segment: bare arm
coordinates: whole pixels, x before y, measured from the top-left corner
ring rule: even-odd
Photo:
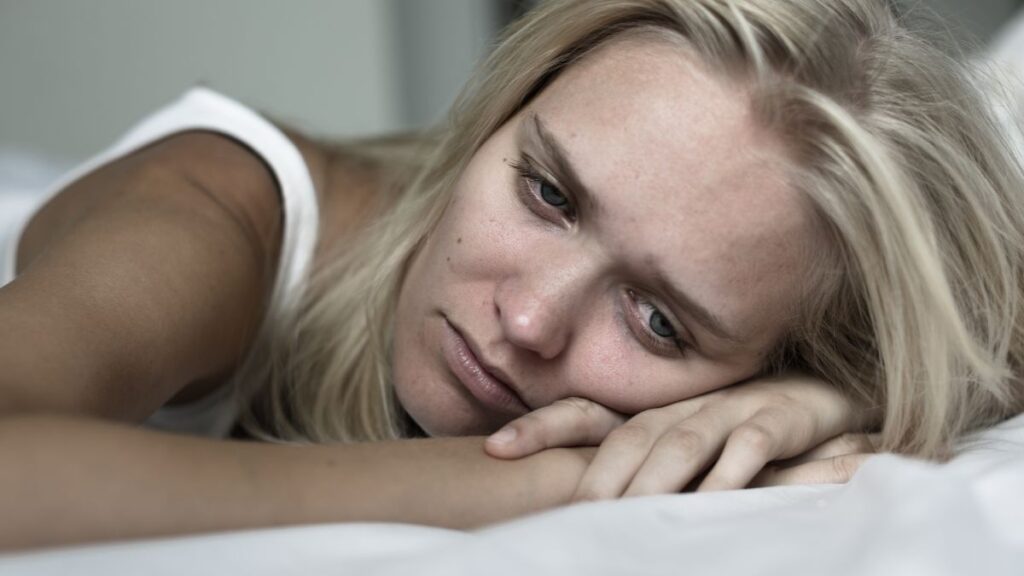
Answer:
[[[193,382],[214,379],[231,371],[243,353],[260,319],[276,257],[279,213],[273,179],[257,158],[222,136],[188,132],[160,142],[91,173],[65,189],[32,219],[18,247],[19,277],[0,290],[0,413],[57,412],[139,422]]]
[[[482,451],[483,438],[420,439],[378,443],[293,446],[221,441],[165,434],[116,423],[75,417],[35,415],[0,419],[0,463],[0,550],[307,523],[354,521],[391,521],[467,529],[568,503],[593,449],[554,449],[515,462],[490,458]]]
[[[122,421],[138,422],[190,385],[232,370],[261,315],[277,249],[279,213],[273,179],[257,159],[240,146],[211,134],[185,134],[165,140],[108,166],[72,185],[33,219],[19,247],[19,277],[0,292],[0,549],[329,521],[388,520],[467,528],[567,502],[588,452],[551,451],[520,462],[503,462],[484,455],[481,438],[306,447],[302,448],[179,437],[136,428]]]

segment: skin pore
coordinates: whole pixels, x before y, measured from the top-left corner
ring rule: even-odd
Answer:
[[[782,143],[756,123],[743,87],[705,69],[681,44],[634,36],[610,41],[567,69],[478,149],[457,181],[444,216],[411,262],[397,304],[392,361],[395,390],[404,409],[431,436],[487,434],[521,414],[569,396],[582,396],[627,415],[676,402],[747,379],[761,370],[766,355],[786,332],[808,267],[803,256],[814,239],[811,215],[786,179],[787,161]],[[481,362],[501,369],[527,406],[501,413],[480,404],[448,369],[441,346],[449,322],[477,347]],[[716,323],[730,338],[705,325]],[[669,285],[686,298],[674,299]]]

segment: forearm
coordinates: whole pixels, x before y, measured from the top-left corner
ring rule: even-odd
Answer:
[[[0,518],[0,549],[7,549],[307,523],[351,521],[394,521],[467,529],[568,502],[593,450],[554,449],[523,460],[501,461],[485,455],[480,438],[425,439],[381,443],[298,447],[244,442],[230,442],[170,435],[108,422],[51,416],[0,419]]]

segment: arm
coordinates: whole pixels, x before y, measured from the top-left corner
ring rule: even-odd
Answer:
[[[480,439],[431,440],[352,446],[291,447],[215,441],[166,435],[100,419],[139,421],[191,383],[228,372],[241,355],[258,320],[276,255],[279,213],[273,179],[257,158],[229,140],[212,134],[194,133],[174,136],[107,166],[69,186],[33,219],[19,246],[19,277],[0,292],[0,549],[324,521],[393,520],[466,528],[566,502],[586,452],[550,451],[520,463],[500,462],[483,455]]]
[[[404,522],[455,528],[471,528],[567,503],[592,454],[591,449],[554,449],[521,460],[504,461],[488,457],[482,450],[483,438],[421,439],[378,443],[293,446],[221,441],[164,434],[116,423],[72,417],[35,415],[0,419],[0,518],[0,550],[95,541],[322,522],[357,521]]]
[[[164,140],[92,172],[61,191],[31,220],[18,246],[19,277],[0,290],[0,415],[42,411],[92,415],[112,419],[140,421],[194,382],[210,381],[231,371],[244,351],[261,317],[276,260],[279,212],[275,182],[258,158],[226,138],[206,133],[185,133]]]
[[[861,433],[881,423],[881,411],[850,397],[817,378],[793,373],[772,378],[756,379],[662,407],[646,410],[630,418],[584,398],[566,398],[519,418],[488,439],[487,451],[497,457],[516,458],[556,446],[601,445],[575,493],[573,500],[590,500],[672,492],[692,487],[699,491],[720,490],[791,483],[846,483],[869,454],[877,451],[873,439]]]

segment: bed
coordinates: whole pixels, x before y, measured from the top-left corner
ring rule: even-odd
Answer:
[[[969,574],[1024,574],[1024,414],[965,440],[957,458],[940,465],[889,455],[871,457],[848,484],[780,487],[716,493],[671,495],[575,505],[469,532],[401,524],[341,523],[243,531],[48,549],[0,556],[0,574],[26,576],[69,574],[84,576],[211,574],[281,575],[358,574],[376,575],[423,574],[561,575],[566,574],[713,574],[719,576],[759,574],[815,575],[888,574],[933,576]],[[0,225],[31,207],[35,200],[28,190],[37,190],[64,167],[22,154],[0,150]],[[1012,67],[1024,70],[1024,23],[1017,21],[997,43],[993,54]],[[1019,111],[1011,107],[1001,110],[1008,122]]]
[[[341,523],[243,531],[48,549],[0,556],[0,575],[35,576],[65,574],[108,576],[145,574],[160,575],[203,573],[260,575],[377,574],[591,574],[781,574],[796,575],[890,574],[939,576],[945,574],[1024,574],[1024,414],[967,440],[959,456],[942,466],[889,455],[872,456],[847,485],[792,486],[707,494],[672,495],[576,505],[470,532],[400,524]],[[25,153],[0,150],[0,219],[16,217],[39,201],[37,193],[67,166]]]
[[[288,574],[445,575],[457,574],[524,575],[713,574],[717,576],[764,574],[810,575],[887,574],[934,576],[973,574],[1024,574],[1024,415],[969,439],[962,454],[941,466],[886,454],[871,457],[847,485],[791,486],[705,494],[668,495],[575,505],[469,532],[401,524],[341,523],[243,531],[62,548],[0,556],[0,575],[34,576],[69,574],[80,576],[215,574],[276,575]]]

